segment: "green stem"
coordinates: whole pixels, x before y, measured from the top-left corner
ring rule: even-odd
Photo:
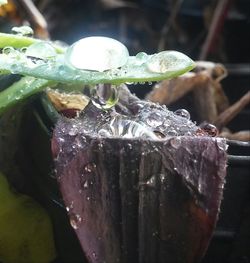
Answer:
[[[0,48],[8,47],[19,48],[26,47],[39,42],[44,42],[44,41],[37,39],[29,37],[18,35],[8,34],[4,33],[0,33]],[[53,47],[56,49],[57,53],[61,54],[65,52],[65,49],[56,45],[52,42]]]
[[[5,111],[11,107],[27,98],[36,93],[43,90],[44,89],[49,86],[53,86],[54,82],[42,79],[36,79],[32,77],[23,77],[22,79],[18,81],[13,84],[8,88],[0,93],[0,115],[2,115]]]

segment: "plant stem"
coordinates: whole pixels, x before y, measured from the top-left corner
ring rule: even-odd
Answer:
[[[0,33],[0,48],[8,47],[19,48],[26,47],[38,42],[44,42],[44,41],[37,39],[29,37],[18,35],[8,34],[4,33]],[[65,52],[65,49],[56,45],[53,44],[53,42],[51,43],[58,53],[60,54]]]

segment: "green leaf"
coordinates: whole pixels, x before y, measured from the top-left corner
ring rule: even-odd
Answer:
[[[8,109],[13,106],[19,102],[44,89],[49,86],[53,86],[54,84],[53,82],[46,80],[40,79],[36,79],[32,77],[25,77],[11,85],[9,88],[1,92],[0,93],[0,115]]]
[[[40,60],[38,61],[33,61],[28,57],[21,53],[15,55],[1,54],[0,57],[0,73],[11,73],[25,75],[50,80],[57,82],[76,84],[83,84],[94,85],[100,83],[120,84],[126,82],[136,82],[157,81],[172,78],[191,70],[194,66],[194,62],[188,57],[180,52],[172,51],[164,51],[160,53],[152,55],[148,55],[144,54],[143,61],[139,55],[140,53],[136,56],[130,56],[126,64],[120,68],[108,70],[109,71],[102,72],[83,70],[77,69],[67,65],[64,55],[57,55],[57,57],[53,59],[45,61]]]
[[[0,33],[0,48],[11,47],[16,48],[20,48],[27,47],[35,43],[46,42],[44,41],[30,37],[19,35],[18,34],[16,35],[12,34]],[[65,49],[51,42],[51,43],[54,47],[56,49],[57,53],[64,53],[65,51]]]
[[[130,56],[126,58],[125,63],[120,64],[123,66],[117,68],[112,68],[103,72],[79,69],[75,68],[71,63],[72,47],[67,50],[57,46],[53,43],[19,35],[6,34],[0,33],[0,46],[3,50],[0,54],[0,74],[18,74],[26,77],[15,83],[12,86],[0,93],[0,114],[8,108],[23,99],[42,90],[49,85],[53,85],[57,83],[64,83],[69,86],[90,85],[95,85],[101,83],[107,83],[117,85],[127,82],[131,83],[138,82],[145,82],[158,81],[175,77],[184,73],[190,70],[194,67],[194,63],[188,56],[176,51],[164,51],[157,54],[149,55],[143,52],[139,53],[135,56]],[[93,54],[87,58],[78,57],[81,59],[89,59],[93,62],[98,64],[98,56],[94,49]],[[115,58],[107,56],[107,60]],[[22,47],[28,47],[26,50]]]

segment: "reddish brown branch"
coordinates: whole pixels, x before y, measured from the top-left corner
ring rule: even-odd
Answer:
[[[244,107],[250,103],[250,91],[248,91],[241,99],[232,105],[218,116],[214,123],[217,127],[219,129],[221,129],[233,119]]]

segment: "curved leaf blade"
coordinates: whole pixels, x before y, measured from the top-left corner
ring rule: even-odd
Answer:
[[[194,67],[194,63],[188,56],[176,51],[164,51],[160,53],[152,55],[144,55],[143,62],[139,57],[130,56],[127,63],[123,67],[102,72],[83,70],[70,67],[66,62],[65,57],[63,54],[57,56],[54,60],[44,61],[37,65],[28,57],[21,53],[15,58],[5,54],[0,54],[0,72],[19,74],[43,79],[52,80],[56,82],[76,84],[84,84],[93,85],[101,83],[120,84],[126,82],[141,82],[158,81],[175,77],[184,73],[190,70]]]
[[[49,86],[52,86],[54,83],[50,81],[42,79],[36,79],[32,77],[25,77],[11,85],[9,88],[1,92],[0,93],[0,115],[5,111],[19,102],[20,102],[34,94],[44,89]]]

